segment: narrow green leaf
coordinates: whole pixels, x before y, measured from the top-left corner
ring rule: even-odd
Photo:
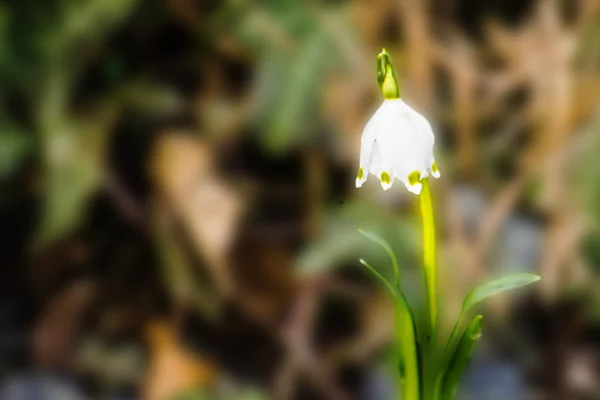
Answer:
[[[442,400],[452,400],[454,396],[461,377],[472,356],[476,344],[481,336],[482,315],[477,315],[469,325],[462,337],[450,361],[447,369],[444,374],[442,381]]]
[[[421,396],[421,380],[419,362],[419,353],[416,329],[416,325],[413,313],[405,297],[400,293],[400,297],[396,304],[396,328],[398,344],[399,368],[401,390],[403,395],[403,399],[419,400]]]
[[[497,294],[533,283],[541,279],[538,275],[527,273],[520,273],[506,276],[487,282],[476,287],[469,292],[463,301],[462,312],[463,313],[487,298]]]
[[[494,295],[530,284],[540,280],[538,275],[527,273],[519,273],[502,277],[482,284],[474,288],[465,296],[460,315],[452,332],[446,348],[450,348],[454,341],[462,320],[467,311],[484,300]]]
[[[362,265],[369,269],[372,273],[382,281],[390,293],[395,299],[400,299],[398,298],[403,297],[399,291],[399,290],[394,287],[389,281],[374,268],[363,259],[362,258],[358,260]]]
[[[408,302],[399,287],[395,287],[374,268],[362,258],[358,261],[368,269],[385,284],[386,287],[395,299],[395,322],[398,346],[399,368],[401,390],[405,399],[419,400],[420,390],[419,361],[416,334],[416,324],[414,316]]]
[[[395,256],[391,247],[387,241],[386,241],[378,235],[372,232],[362,229],[359,228],[358,230],[360,234],[379,245],[389,254],[391,258],[395,258]]]
[[[392,262],[394,269],[396,284],[399,284],[399,269],[397,259],[394,252],[388,242],[376,234],[372,232],[361,229],[358,229],[359,233],[368,239],[372,241],[382,247],[386,252],[389,256]]]
[[[379,236],[371,232],[359,229],[359,232],[368,239],[376,243],[384,249],[391,259],[395,273],[396,286],[393,285],[364,261],[361,258],[360,262],[368,268],[383,281],[395,297],[396,319],[396,329],[398,344],[399,368],[401,390],[404,399],[419,400],[421,388],[421,381],[419,363],[419,357],[415,318],[408,302],[401,291],[399,283],[399,269],[396,257],[389,243]]]

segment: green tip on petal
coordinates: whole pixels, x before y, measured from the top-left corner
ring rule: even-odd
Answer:
[[[384,171],[380,174],[381,185],[384,190],[388,190],[392,185],[392,177],[388,172]]]
[[[439,171],[439,169],[436,162],[434,161],[432,165],[432,170],[434,173],[438,173]]]
[[[411,186],[413,186],[420,182],[420,172],[416,171],[413,171],[410,175],[409,173],[408,181]]]
[[[387,185],[389,185],[391,182],[391,178],[388,172],[382,172],[380,178],[381,178],[381,182]]]
[[[364,172],[363,168],[359,168],[358,172],[357,179],[362,180],[364,177]]]

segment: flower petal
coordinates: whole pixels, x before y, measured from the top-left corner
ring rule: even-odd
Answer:
[[[422,177],[421,173],[418,171],[412,171],[408,176],[405,182],[405,185],[409,191],[417,195],[419,195],[421,191],[422,187],[421,181]]]
[[[422,189],[422,185],[420,182],[416,184],[412,185],[409,184],[405,182],[405,187],[406,185],[407,190],[416,195],[420,195],[420,193]]]
[[[428,121],[400,99],[386,99],[366,125],[361,140],[361,150],[359,170],[356,182],[356,187],[361,187],[367,178],[368,174],[372,174],[379,179],[384,190],[389,189],[393,184],[395,178],[402,180],[409,191],[416,194],[420,193],[422,186],[420,180],[430,175],[439,178],[439,172],[433,156],[434,134]]]
[[[374,149],[376,129],[374,129],[373,118],[371,119],[364,128],[361,139],[361,146],[360,155],[359,168],[355,184],[357,188],[361,187],[367,179],[369,174],[372,155]]]
[[[438,178],[441,176],[439,169],[435,160],[435,158],[432,162],[430,169],[431,173],[432,176],[437,179]]]
[[[392,187],[394,180],[394,176],[389,173],[390,172],[384,171],[379,176],[381,183],[381,185],[384,190],[387,190]]]
[[[359,168],[355,184],[357,188],[363,187],[362,186],[367,179],[368,173],[368,171],[366,174],[363,167],[359,167]]]

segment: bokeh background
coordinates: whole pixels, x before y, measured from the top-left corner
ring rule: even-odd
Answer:
[[[306,399],[391,399],[394,386],[390,342],[393,332],[391,303],[375,279],[356,262],[362,256],[386,274],[390,270],[384,254],[357,233],[357,227],[373,230],[392,242],[402,265],[404,290],[419,301],[421,233],[415,198],[398,185],[384,194],[373,178],[359,191],[354,186],[362,128],[382,100],[375,78],[375,56],[384,45],[392,55],[400,73],[403,99],[429,118],[436,130],[436,154],[443,178],[432,183],[439,237],[439,266],[443,327],[452,325],[466,290],[481,281],[507,272],[532,271],[543,276],[539,284],[486,302],[484,336],[466,375],[459,399],[599,399],[600,395],[600,5],[599,0],[11,0],[0,4],[0,392],[1,400],[106,399],[215,399],[219,400]]]

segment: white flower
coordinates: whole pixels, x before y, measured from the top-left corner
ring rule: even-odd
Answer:
[[[437,179],[440,174],[433,155],[434,135],[429,122],[420,114],[398,98],[394,99],[385,99],[383,103],[366,125],[362,135],[361,144],[360,165],[356,182],[356,187],[361,187],[370,173],[380,179],[384,191],[390,188],[396,178],[402,181],[410,192],[419,195],[423,184],[419,182],[430,174]]]

